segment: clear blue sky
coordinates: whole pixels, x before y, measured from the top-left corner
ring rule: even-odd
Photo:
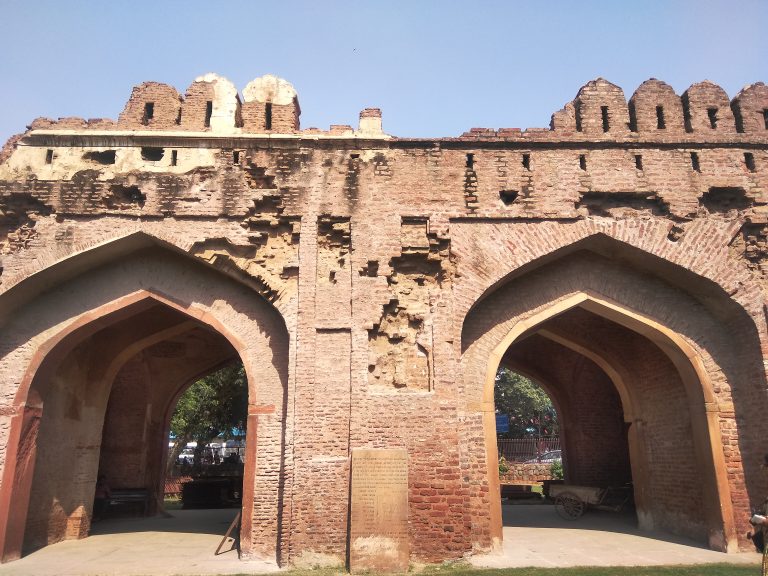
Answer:
[[[639,84],[651,76],[667,81],[681,94],[690,84],[707,78],[723,86],[732,98],[744,84],[768,80],[768,0],[507,0],[305,1],[179,0],[0,0],[0,141],[22,130],[35,116],[117,117],[134,86],[148,79],[168,83],[183,92],[196,76],[213,71],[230,78],[241,91],[252,78],[271,72],[292,82],[300,95],[302,126],[327,128],[330,123],[355,124],[363,107],[382,107],[385,131],[398,136],[453,136],[473,127],[545,127],[552,112],[564,106],[588,80],[602,76],[622,87],[628,99]]]

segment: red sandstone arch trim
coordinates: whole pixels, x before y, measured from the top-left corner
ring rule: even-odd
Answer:
[[[557,223],[541,223],[520,228],[499,224],[486,226],[485,232],[492,238],[493,253],[483,249],[475,242],[466,241],[467,251],[462,248],[462,223],[452,225],[452,250],[463,260],[483,259],[484,277],[473,280],[466,274],[455,282],[454,293],[457,297],[454,312],[456,318],[463,319],[485,298],[513,277],[526,273],[530,266],[540,262],[554,261],[569,251],[589,247],[592,242],[603,240],[610,245],[630,248],[661,262],[667,262],[714,285],[728,298],[744,309],[752,322],[762,315],[762,308],[765,298],[761,287],[747,271],[734,265],[733,261],[727,257],[729,243],[741,228],[743,221],[720,223],[693,221],[699,228],[692,231],[675,244],[667,239],[671,223],[664,221],[646,221],[641,227],[636,224],[623,226],[616,222],[605,223],[597,220],[586,220],[569,224]],[[765,326],[755,324],[762,340],[766,338]],[[477,235],[476,227],[466,226],[468,235]],[[504,238],[513,233],[515,237],[504,242]]]
[[[163,228],[161,223],[130,223],[111,232],[106,232],[94,241],[78,243],[66,248],[58,246],[53,248],[45,247],[37,250],[30,264],[22,268],[15,274],[5,276],[0,287],[0,298],[15,291],[27,282],[56,269],[67,262],[114,247],[119,249],[134,243],[137,249],[158,245],[171,251],[193,259],[201,264],[226,275],[243,286],[249,286],[234,275],[227,274],[206,261],[190,253],[196,241],[170,234]],[[278,297],[270,304],[278,310],[283,317],[289,316],[296,303],[281,298],[282,291],[277,290]]]
[[[106,325],[104,321],[108,316],[111,324],[124,313],[136,311],[134,306],[152,301],[161,303],[211,327],[229,341],[243,361],[249,383],[249,427],[254,429],[251,446],[255,447],[255,420],[258,416],[259,409],[252,410],[250,406],[256,407],[256,388],[251,375],[253,371],[251,360],[246,353],[247,346],[213,314],[192,303],[184,305],[154,289],[141,289],[77,316],[41,344],[35,352],[26,370],[15,396],[2,483],[0,487],[0,508],[8,511],[0,521],[0,561],[7,562],[20,558],[34,470],[34,446],[21,446],[24,432],[41,416],[41,402],[39,397],[31,388],[34,378],[47,358],[61,344],[67,345],[65,340],[79,332],[84,338]],[[255,467],[254,457],[245,459],[251,464],[245,470],[242,508],[249,510],[253,508],[254,471]],[[251,551],[251,517],[243,514],[241,534],[243,551]],[[21,470],[18,466],[20,451],[33,450],[25,461],[33,463]],[[130,357],[127,351],[119,356],[124,360]],[[116,365],[113,361],[110,368],[114,369]]]
[[[709,544],[712,549],[724,551],[737,551],[736,533],[724,456],[719,439],[718,406],[709,376],[698,353],[683,337],[653,319],[594,292],[580,291],[552,304],[545,309],[531,314],[516,322],[503,338],[496,343],[488,358],[481,405],[486,451],[487,475],[490,492],[494,495],[499,488],[493,393],[496,373],[506,351],[519,337],[549,319],[575,307],[581,307],[638,333],[655,343],[670,359],[679,372],[689,399],[695,450],[700,470],[704,471],[702,481],[705,503],[709,504],[705,512],[705,519],[709,529]],[[500,499],[491,499],[491,535],[495,539],[501,540],[502,532]]]

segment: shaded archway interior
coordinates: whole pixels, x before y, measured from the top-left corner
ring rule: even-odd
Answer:
[[[546,321],[530,330],[511,346],[502,359],[502,365],[527,372],[543,382],[559,408],[566,481],[571,484],[602,487],[619,486],[634,482],[638,519],[642,528],[659,529],[705,542],[708,538],[707,521],[686,392],[678,370],[664,351],[644,336],[581,307],[576,307]],[[592,357],[611,370],[610,375]],[[679,498],[669,497],[676,494],[685,495]]]
[[[467,382],[484,382],[482,391],[470,387],[471,393],[482,399],[488,479],[492,492],[496,485],[494,420],[488,416],[496,370],[506,355],[508,363],[530,373],[536,370],[532,358],[513,358],[528,346],[547,360],[538,364],[541,371],[553,371],[552,362],[567,349],[595,363],[613,385],[621,402],[640,527],[657,528],[703,540],[716,550],[735,550],[737,535],[747,534],[748,498],[731,499],[732,490],[758,494],[762,479],[754,464],[745,462],[743,476],[727,463],[741,461],[740,452],[750,453],[759,450],[751,439],[734,433],[732,422],[744,421],[763,427],[765,403],[762,354],[757,328],[745,310],[713,282],[599,234],[517,269],[493,284],[469,311],[461,331]],[[500,509],[490,503],[491,526],[501,526]],[[523,340],[535,335],[541,344],[522,345]],[[554,344],[560,345],[556,356]]]
[[[30,396],[38,398],[42,415],[36,440],[36,454],[24,535],[24,550],[28,551],[67,538],[83,537],[88,533],[96,478],[99,473],[106,474],[113,488],[146,488],[150,493],[150,512],[162,496],[169,416],[182,389],[197,378],[238,357],[237,353],[227,339],[207,325],[153,299],[146,299],[106,317],[97,324],[78,330],[56,346],[42,363],[31,385]]]

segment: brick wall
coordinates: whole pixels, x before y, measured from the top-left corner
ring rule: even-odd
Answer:
[[[209,74],[196,80],[181,99],[173,88],[152,82],[136,87],[118,122],[37,119],[26,134],[5,146],[0,165],[0,316],[4,322],[0,347],[0,503],[12,503],[20,482],[67,505],[16,509],[5,518],[3,558],[11,558],[26,530],[28,545],[84,535],[100,453],[118,477],[143,478],[158,489],[167,414],[162,413],[173,395],[129,394],[121,382],[152,345],[123,322],[136,317],[131,295],[148,289],[179,317],[227,340],[247,366],[250,387],[249,452],[243,533],[247,553],[294,563],[310,557],[341,561],[347,553],[350,451],[356,448],[406,448],[409,460],[409,529],[413,559],[440,560],[487,548],[501,535],[492,416],[492,374],[501,359],[549,387],[563,418],[566,474],[574,481],[604,485],[634,480],[641,525],[685,534],[717,548],[745,546],[749,507],[768,493],[768,481],[758,467],[766,425],[765,322],[768,150],[768,92],[761,82],[745,88],[732,101],[713,83],[694,84],[682,97],[658,79],[645,82],[627,102],[620,88],[602,79],[588,83],[552,120],[551,129],[471,129],[461,136],[435,139],[393,138],[380,131],[381,111],[367,108],[357,129],[299,130],[298,98],[290,84],[271,76],[256,80],[240,94],[226,79]],[[74,483],[63,483],[53,463],[54,437],[72,437]],[[120,447],[111,429],[144,412],[147,443]],[[79,370],[93,370],[99,357],[117,366],[95,389],[101,403],[89,404]],[[19,429],[31,386],[46,405],[38,436]],[[40,388],[42,369],[59,370],[80,391],[70,399],[59,389]],[[182,373],[156,359],[146,362],[141,386],[172,373],[175,390],[182,386]],[[105,328],[98,311],[106,308],[115,320],[115,347],[101,350],[92,335]],[[104,421],[111,387],[127,419],[108,423],[103,436],[91,423]],[[32,453],[26,447],[37,446],[39,467],[25,476]],[[156,324],[153,335],[166,343],[176,338]],[[265,138],[267,103],[272,111],[272,132]],[[117,341],[134,351],[124,358],[117,350]]]

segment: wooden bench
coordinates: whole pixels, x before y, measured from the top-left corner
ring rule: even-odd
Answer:
[[[109,511],[115,506],[120,507],[140,507],[142,516],[147,515],[150,499],[150,492],[145,488],[127,488],[125,489],[115,489],[111,491]]]
[[[541,496],[539,492],[534,492],[533,488],[537,486],[541,486],[541,482],[514,482],[510,483],[503,483],[500,487],[500,495],[502,499],[534,498],[538,498]]]

